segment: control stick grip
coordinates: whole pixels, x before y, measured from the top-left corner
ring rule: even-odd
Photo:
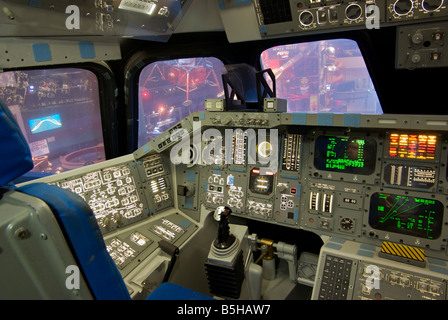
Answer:
[[[218,232],[218,236],[214,242],[214,246],[218,249],[226,249],[230,247],[234,242],[235,238],[230,232],[229,221],[229,217],[231,213],[231,209],[227,207],[218,207],[215,211],[215,219],[219,220]]]

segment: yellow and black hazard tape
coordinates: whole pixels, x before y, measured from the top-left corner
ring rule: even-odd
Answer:
[[[390,242],[383,242],[381,248],[379,255],[381,257],[422,267],[426,267],[425,252],[423,249],[409,246],[401,244]]]

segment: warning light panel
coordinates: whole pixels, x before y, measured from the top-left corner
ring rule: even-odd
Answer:
[[[251,192],[264,195],[269,195],[272,193],[273,189],[274,173],[268,169],[263,175],[259,168],[253,168],[250,173],[249,188]]]
[[[391,133],[389,139],[389,156],[394,157],[400,158],[415,159],[430,160],[434,160],[436,155],[437,140],[438,140],[436,135],[417,134],[397,133]]]

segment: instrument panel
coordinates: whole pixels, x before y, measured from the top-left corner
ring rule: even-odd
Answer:
[[[429,20],[440,19],[447,16],[448,12],[445,0],[376,0],[364,1],[298,0],[282,1],[283,5],[272,6],[269,1],[257,0],[254,4],[257,15],[261,35],[265,37],[290,32],[304,32],[312,30],[317,30],[357,28],[377,29],[381,27],[404,23],[424,22]]]
[[[377,29],[385,27],[440,21],[444,20],[448,14],[448,9],[445,0],[372,0],[362,1],[344,0],[340,1],[332,0],[284,0],[273,2],[266,0],[245,1],[227,0],[218,1],[220,13],[227,33],[230,39],[235,42],[292,35],[301,35],[322,32],[367,29]],[[235,13],[239,14],[239,18],[244,18],[248,21],[246,30],[241,31],[233,27]]]
[[[200,184],[203,205],[210,209],[223,205],[229,206],[236,215],[313,231],[319,234],[337,235],[342,237],[373,243],[388,239],[437,250],[445,250],[445,239],[443,235],[445,192],[439,192],[438,185],[444,182],[438,180],[444,165],[441,161],[442,134],[428,133],[424,134],[413,131],[364,130],[320,130],[292,127],[280,131],[282,135],[279,158],[283,160],[276,175],[268,169],[264,174],[260,174],[260,166],[249,165],[233,166],[218,166],[204,170]],[[304,130],[301,134],[288,133],[292,130]]]
[[[259,135],[252,139],[238,139],[238,135],[250,137],[252,128],[244,128],[244,124],[251,124],[250,118],[255,118],[259,115],[250,113],[230,115],[235,126],[215,123],[215,114],[211,112],[201,115],[202,133],[207,132],[207,119],[229,144],[220,146],[221,154],[239,149],[246,150],[246,161],[226,163],[224,156],[211,165],[176,166],[176,176],[182,176],[184,170],[198,177],[199,192],[195,197],[208,211],[223,205],[231,208],[234,215],[326,235],[379,246],[382,241],[392,241],[427,249],[428,255],[446,258],[447,229],[444,213],[447,196],[446,184],[447,180],[446,159],[447,135],[442,121],[408,119],[409,116],[361,116],[354,126],[344,126],[349,120],[349,115],[337,115],[271,114],[263,129],[267,132],[262,140]],[[199,146],[191,140],[191,148],[204,150],[209,142],[203,140]],[[277,160],[262,163],[263,156],[275,154]],[[180,207],[187,197],[180,196],[177,201]],[[251,147],[256,150],[256,156],[249,157]],[[273,135],[277,135],[277,143],[271,141]],[[327,116],[331,117],[332,125],[327,122]],[[421,125],[413,128],[410,122]],[[241,126],[244,133],[235,130]],[[269,166],[276,161],[275,169]],[[233,133],[233,138],[223,137]]]
[[[160,155],[152,155],[137,161],[129,161],[113,166],[109,166],[54,182],[59,187],[70,190],[84,199],[92,209],[102,233],[105,234],[146,218],[164,209],[173,207],[173,195],[169,177],[170,171],[169,165],[164,163]]]
[[[65,0],[57,2],[51,0],[29,1],[18,1],[2,0],[4,15],[0,16],[0,22],[3,27],[0,32],[2,36],[18,35],[25,36],[78,36],[82,35],[93,36],[151,36],[151,40],[166,41],[169,37],[190,5],[191,1],[160,0],[156,1],[126,0],[119,1],[109,0],[97,0],[86,3],[75,3]]]

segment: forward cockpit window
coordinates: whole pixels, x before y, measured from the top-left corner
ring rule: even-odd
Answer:
[[[224,98],[224,92],[222,81],[222,72],[224,64],[219,59],[212,57],[198,58],[178,59],[166,61],[157,61],[146,66],[142,71],[139,78],[139,129],[138,148],[143,145],[190,114],[199,111],[204,111],[204,103],[206,98]]]
[[[288,107],[288,112],[319,112],[383,114],[376,92],[358,45],[355,41],[346,39],[338,39],[277,46],[265,50],[261,55],[261,65],[263,69],[271,68],[276,78],[277,97],[287,99]]]
[[[70,69],[57,69],[14,71],[0,73],[0,97],[7,105],[15,117],[31,149],[35,172],[58,173],[105,160],[105,154],[102,131],[97,76],[89,70],[68,68]]]

